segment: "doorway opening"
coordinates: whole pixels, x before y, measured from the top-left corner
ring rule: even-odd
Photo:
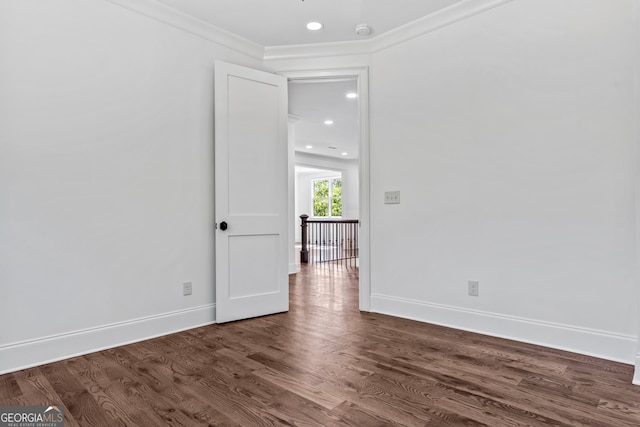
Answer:
[[[291,165],[294,182],[292,217],[290,226],[295,233],[295,241],[298,245],[303,241],[301,216],[309,217],[309,223],[339,223],[330,232],[324,231],[323,237],[313,239],[312,244],[327,244],[317,254],[326,258],[328,254],[356,254],[353,266],[358,274],[359,310],[370,311],[370,300],[368,234],[369,203],[368,148],[368,98],[367,69],[290,72],[281,73],[290,79],[288,85],[290,121],[290,153],[295,159],[295,168]],[[297,264],[304,257],[300,246],[294,249]],[[352,238],[353,231],[342,231],[355,225],[356,238]],[[358,244],[354,251],[353,244]]]

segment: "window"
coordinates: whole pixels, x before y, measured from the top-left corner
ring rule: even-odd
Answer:
[[[342,217],[342,182],[341,178],[328,178],[326,179],[320,179],[312,181],[313,189],[313,217]]]

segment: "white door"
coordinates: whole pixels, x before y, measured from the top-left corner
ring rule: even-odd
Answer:
[[[218,61],[215,65],[215,193],[216,231],[215,241],[216,297],[216,319],[217,323],[288,311],[288,288],[287,229],[288,224],[287,131],[287,81],[284,77]]]

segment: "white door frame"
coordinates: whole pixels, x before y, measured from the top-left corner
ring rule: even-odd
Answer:
[[[287,71],[281,71],[277,72],[291,80],[327,79],[338,78],[356,78],[358,90],[358,107],[359,133],[360,137],[359,144],[359,203],[360,215],[359,222],[360,226],[359,241],[359,309],[363,311],[370,311],[371,304],[370,271],[370,161],[369,138],[369,98],[368,67],[358,67],[354,68],[346,68],[315,70]]]

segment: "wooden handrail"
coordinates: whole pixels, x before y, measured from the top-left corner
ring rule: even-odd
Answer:
[[[359,220],[355,219],[349,220],[333,220],[329,219],[327,220],[321,219],[317,219],[311,220],[305,219],[307,220],[303,220],[307,223],[359,223]],[[308,216],[306,215],[301,215],[301,219],[304,217],[308,218]]]
[[[348,255],[336,249],[330,255],[328,260],[334,260],[357,257],[357,227],[352,224],[359,224],[359,219],[309,219],[308,215],[304,214],[300,216],[301,222],[301,240],[300,263],[309,263],[309,224],[323,224],[313,227],[314,231],[312,234],[315,240],[314,253],[314,263],[319,261],[315,259],[320,253],[320,260],[323,260],[322,252],[317,249],[318,245],[326,247],[325,239],[321,238],[324,232],[330,236],[329,242],[333,241],[333,247],[336,248],[344,243],[348,243],[348,249],[343,252],[348,252]],[[331,229],[327,229],[321,225],[325,224],[350,224],[348,231],[340,226],[336,226]],[[321,237],[318,238],[318,231]]]

